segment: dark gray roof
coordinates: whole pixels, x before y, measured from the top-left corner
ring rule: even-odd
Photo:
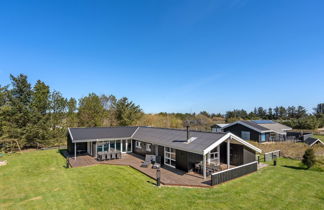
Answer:
[[[138,127],[93,127],[91,128],[69,128],[70,132],[70,135],[72,135],[73,142],[75,142],[85,140],[107,139],[114,138],[130,138],[134,133]]]
[[[190,143],[186,143],[187,134],[186,130],[174,129],[161,128],[147,127],[139,127],[139,128],[134,135],[132,139],[140,140],[154,144],[158,144],[162,146],[168,146],[173,148],[191,152],[200,153],[209,146],[211,145],[221,138],[227,134],[223,132],[217,133],[208,132],[190,131],[190,137],[196,137],[196,139]]]
[[[324,143],[318,139],[310,137],[308,138],[304,141],[306,144],[307,144],[311,146],[312,145],[318,142],[322,143],[323,145]]]
[[[270,129],[264,127],[253,121],[249,121],[245,120],[246,121],[240,121],[242,122],[257,129],[262,131],[266,131]]]
[[[96,140],[102,141],[116,139],[133,139],[159,145],[190,152],[202,154],[206,151],[203,150],[210,148],[213,144],[221,141],[233,134],[222,132],[210,132],[190,131],[190,136],[193,140],[189,143],[187,143],[187,131],[179,129],[158,128],[152,127],[96,127],[92,128],[69,128],[69,134],[72,138],[72,142],[75,143],[79,142],[98,141]],[[256,151],[259,151],[259,149],[248,143],[243,140],[237,139],[238,142],[239,140],[242,144],[246,145]]]

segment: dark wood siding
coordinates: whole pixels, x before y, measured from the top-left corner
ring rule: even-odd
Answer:
[[[243,145],[234,144],[230,144],[230,164],[236,166],[242,165],[243,163]]]
[[[256,161],[256,152],[250,149],[251,148],[244,147],[243,150],[243,164],[246,164],[251,162]]]
[[[194,169],[195,165],[195,163],[197,163],[203,161],[203,155],[198,154],[194,153],[187,152],[188,158],[188,170],[186,171],[192,171]]]
[[[256,152],[243,145],[237,144],[230,144],[230,164],[233,165],[237,166],[255,161],[256,159]],[[224,142],[220,145],[220,160],[221,162],[226,164],[227,162],[227,144],[228,143]]]
[[[200,162],[203,161],[203,156],[199,154],[192,153],[180,150],[176,150],[176,168],[187,172],[190,171],[192,171],[194,168],[195,164]]]
[[[211,176],[211,185],[214,185],[222,183],[242,176],[253,172],[257,171],[257,162],[255,162],[248,165],[240,166],[242,167],[233,168],[229,170],[222,171]]]
[[[74,155],[74,142],[73,144],[69,134],[67,134],[67,148],[68,152],[70,155]],[[77,150],[83,150],[81,151],[86,152],[87,150],[87,142],[81,142],[79,143],[75,143],[77,144],[76,147],[77,145]]]
[[[184,171],[188,171],[188,157],[187,153],[181,150],[176,150],[176,168]]]
[[[260,137],[260,133],[254,130],[240,124],[236,124],[234,125],[233,125],[229,127],[224,129],[225,132],[230,132],[237,136],[241,137],[241,131],[249,131],[250,133],[250,137],[251,139],[249,140],[259,141]]]
[[[139,148],[140,147],[136,147],[136,141],[138,140],[133,140],[132,143],[133,141],[132,145],[133,143],[132,147],[133,145],[133,153],[138,154],[144,156],[147,154],[150,155],[155,155],[155,145],[152,145],[151,143],[151,151],[146,151],[146,144],[149,144],[141,141],[140,140],[141,144],[141,147]]]
[[[69,154],[73,154],[74,152],[74,146],[72,142],[69,134],[67,134],[67,149]]]
[[[161,156],[161,165],[164,165],[164,147],[162,146],[158,146],[158,155]]]

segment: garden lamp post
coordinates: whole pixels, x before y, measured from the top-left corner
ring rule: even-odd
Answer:
[[[157,184],[155,185],[160,186],[160,182],[161,174],[160,167],[158,167],[156,171],[156,175],[157,179],[155,180],[157,180]]]
[[[273,158],[273,165],[276,166],[277,164],[277,155],[274,155]]]

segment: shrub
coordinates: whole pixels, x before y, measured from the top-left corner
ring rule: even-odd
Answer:
[[[306,150],[303,156],[302,162],[307,168],[308,169],[312,167],[315,163],[315,159],[314,150],[311,148],[310,148]]]

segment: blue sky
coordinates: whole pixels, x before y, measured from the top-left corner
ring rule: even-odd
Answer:
[[[316,104],[324,101],[324,1],[274,0],[241,0],[179,1],[171,0],[157,1],[153,0],[143,1],[16,1],[0,1],[0,85],[9,84],[9,74],[25,73],[33,83],[39,78],[55,89],[62,92],[65,97],[81,97],[93,92],[100,94],[113,94],[119,97],[125,96],[141,106],[145,112],[154,113],[162,111],[171,112],[197,112],[204,110],[211,112],[223,112],[227,110],[243,108],[251,111],[255,106],[272,107],[279,105],[302,105],[311,110]]]

